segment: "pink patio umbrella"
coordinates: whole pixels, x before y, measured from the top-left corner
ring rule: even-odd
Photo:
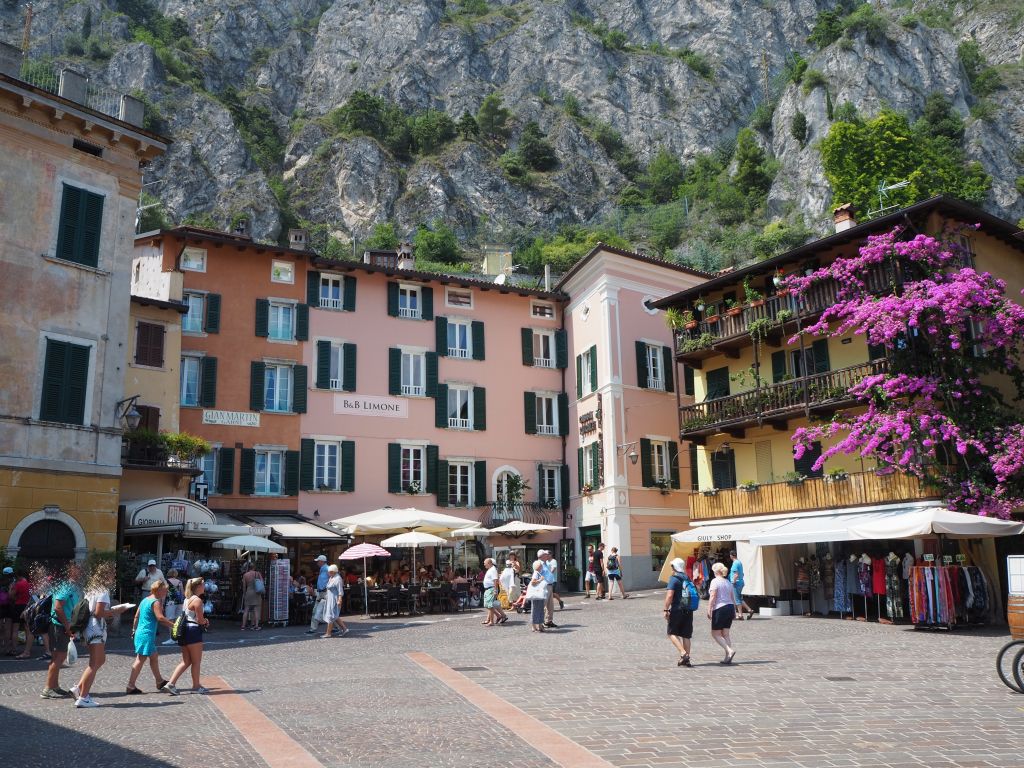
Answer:
[[[362,543],[349,548],[339,556],[338,560],[353,560],[362,559],[364,567],[363,581],[364,587],[364,605],[365,615],[369,617],[368,608],[368,594],[366,560],[369,557],[390,557],[391,553],[387,550],[374,544],[366,543]]]

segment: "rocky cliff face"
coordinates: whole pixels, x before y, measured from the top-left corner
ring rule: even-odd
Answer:
[[[426,221],[443,218],[463,237],[506,236],[517,229],[550,230],[566,223],[596,223],[608,218],[627,179],[584,124],[608,123],[644,163],[662,146],[688,161],[733,138],[765,96],[778,102],[770,125],[758,139],[780,162],[769,197],[769,212],[823,228],[832,199],[815,142],[829,132],[829,105],[850,101],[865,115],[888,105],[917,116],[930,92],[944,92],[967,120],[966,150],[994,179],[986,208],[1014,220],[1024,215],[1024,202],[1015,182],[1024,172],[1024,15],[1006,0],[976,0],[945,9],[942,25],[898,23],[905,15],[937,6],[933,0],[882,0],[877,5],[889,20],[882,36],[858,34],[818,51],[806,42],[819,12],[835,7],[837,0],[506,0],[473,3],[466,0],[165,0],[84,0],[73,5],[57,0],[36,1],[32,53],[70,60],[117,88],[147,93],[175,144],[147,174],[173,221],[192,215],[225,224],[234,216],[249,216],[256,238],[277,238],[285,216],[323,224],[341,240],[365,236],[376,222],[392,220],[405,232]],[[523,183],[508,178],[497,161],[502,148],[473,141],[454,141],[433,155],[398,160],[373,138],[340,136],[321,119],[359,90],[375,93],[409,111],[440,109],[456,120],[498,90],[513,113],[510,147],[527,121],[536,121],[555,148],[559,168]],[[967,116],[976,100],[956,53],[959,41],[973,37],[990,63],[1000,67],[1005,87],[993,93],[985,120]],[[781,84],[779,75],[794,52],[825,76],[829,90]],[[0,5],[0,36],[20,41],[22,12],[5,2]],[[706,78],[668,49],[691,49],[710,63],[713,74]],[[807,115],[808,137],[801,145],[788,129],[797,110]],[[163,30],[176,18],[179,25],[155,41],[140,30]],[[567,99],[578,102],[583,121],[562,108]],[[608,30],[622,35],[609,45]],[[86,49],[77,55],[76,34]]]

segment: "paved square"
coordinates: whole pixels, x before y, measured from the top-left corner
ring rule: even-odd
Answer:
[[[918,632],[912,628],[803,617],[761,618],[735,625],[736,665],[724,668],[703,614],[695,620],[694,669],[679,668],[664,632],[660,593],[648,592],[614,604],[572,597],[555,617],[560,629],[536,636],[518,615],[503,627],[481,627],[481,612],[407,619],[353,620],[349,637],[326,640],[308,637],[299,626],[245,634],[221,624],[207,639],[203,676],[218,676],[235,691],[222,700],[194,695],[123,696],[128,671],[127,638],[116,639],[94,692],[101,708],[76,711],[71,701],[42,701],[43,662],[0,660],[0,700],[6,765],[76,766],[86,764],[136,768],[306,765],[311,756],[323,766],[513,766],[524,768],[561,765],[668,766],[1024,766],[1020,740],[1024,698],[1001,685],[993,667],[996,652],[1008,638],[996,631]],[[82,662],[61,674],[64,688],[76,681]],[[177,648],[165,647],[164,674],[170,674]],[[287,760],[298,744],[305,750],[306,763]],[[462,688],[491,696],[488,702],[463,697]],[[153,691],[147,669],[139,686]],[[435,675],[428,660],[446,665]],[[481,687],[452,685],[465,678]],[[254,731],[271,737],[251,740]]]

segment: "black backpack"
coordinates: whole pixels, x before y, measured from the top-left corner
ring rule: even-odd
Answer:
[[[70,631],[75,634],[81,634],[87,626],[91,617],[91,613],[88,600],[82,599],[77,603],[72,611],[69,621],[70,627]]]
[[[31,634],[36,635],[41,635],[47,632],[51,624],[52,594],[49,594],[27,607],[23,614],[23,618]]]

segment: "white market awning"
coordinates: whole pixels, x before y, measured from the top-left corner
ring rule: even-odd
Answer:
[[[930,508],[901,514],[888,514],[876,520],[856,525],[851,531],[866,539],[908,539],[940,534],[953,538],[982,538],[1018,535],[1024,532],[1024,524],[1012,521],[956,512],[941,508]]]
[[[270,526],[275,536],[285,539],[317,539],[322,540],[343,538],[341,534],[326,529],[314,524],[291,517],[258,517],[260,523]]]
[[[741,541],[749,540],[754,536],[771,531],[786,523],[787,519],[774,519],[770,520],[752,521],[747,520],[700,525],[672,535],[672,540],[677,542],[690,543]]]

